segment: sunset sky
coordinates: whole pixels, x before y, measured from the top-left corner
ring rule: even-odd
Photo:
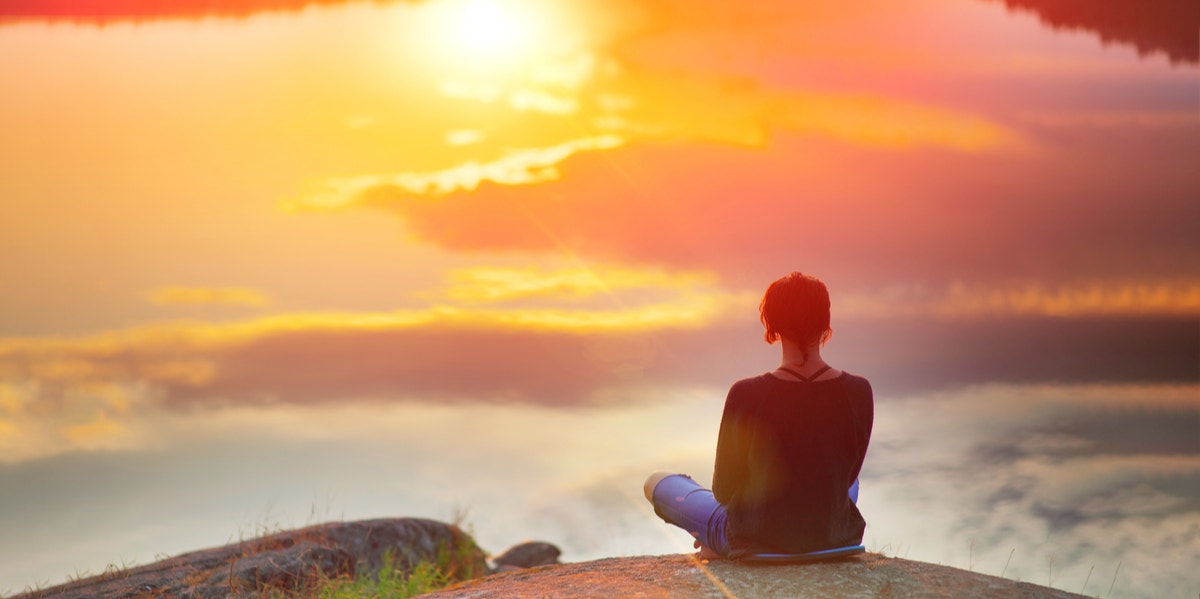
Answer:
[[[638,404],[648,391],[715,386],[770,368],[777,350],[762,343],[756,305],[768,282],[795,269],[823,278],[834,296],[832,359],[873,379],[878,394],[913,393],[950,384],[1031,383],[1190,385],[1182,397],[1144,402],[1195,419],[1200,368],[1200,111],[1197,56],[1154,38],[1082,20],[1075,24],[989,0],[728,3],[723,0],[435,0],[400,2],[247,1],[219,3],[12,2],[0,15],[0,313],[0,464],[12,468],[78,452],[128,452],[168,446],[181,430],[237,422],[242,410],[406,403],[584,407]]]

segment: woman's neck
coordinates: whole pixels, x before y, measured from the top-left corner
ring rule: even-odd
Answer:
[[[820,342],[815,342],[803,347],[785,338],[781,338],[782,352],[781,366],[793,368],[802,368],[806,370],[814,370],[826,365],[820,353]]]

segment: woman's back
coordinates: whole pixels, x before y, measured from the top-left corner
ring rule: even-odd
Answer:
[[[837,377],[813,382],[790,381],[768,373],[736,382],[729,392],[721,427],[713,479],[713,494],[728,509],[728,535],[732,557],[748,553],[797,553],[859,543],[865,524],[847,491],[859,474],[870,436],[873,417],[873,395],[868,380],[845,372]]]

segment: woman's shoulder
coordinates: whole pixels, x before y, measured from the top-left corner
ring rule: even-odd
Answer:
[[[731,387],[731,391],[738,390],[747,391],[771,386],[781,382],[794,382],[783,379],[769,372],[737,380]],[[824,382],[841,381],[852,386],[870,389],[870,383],[865,377],[843,370],[836,376],[826,379],[822,379],[816,382]]]
[[[734,382],[731,388],[731,392],[735,390],[742,391],[749,391],[769,385],[780,380],[769,372],[765,372],[758,375],[743,378]]]
[[[864,377],[846,371],[842,371],[838,378],[848,387],[854,391],[869,396],[872,394],[872,387],[869,381]]]
[[[748,377],[738,380],[732,384],[729,390],[727,401],[736,402],[742,402],[766,395],[770,395],[769,387],[779,379],[768,373],[763,373],[755,376]]]

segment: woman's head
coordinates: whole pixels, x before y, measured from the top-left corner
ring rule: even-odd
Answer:
[[[771,283],[764,295],[760,305],[760,317],[765,329],[765,341],[772,343],[784,336],[804,349],[817,341],[823,345],[832,335],[830,324],[830,301],[827,287],[818,278],[798,272],[793,272]]]

